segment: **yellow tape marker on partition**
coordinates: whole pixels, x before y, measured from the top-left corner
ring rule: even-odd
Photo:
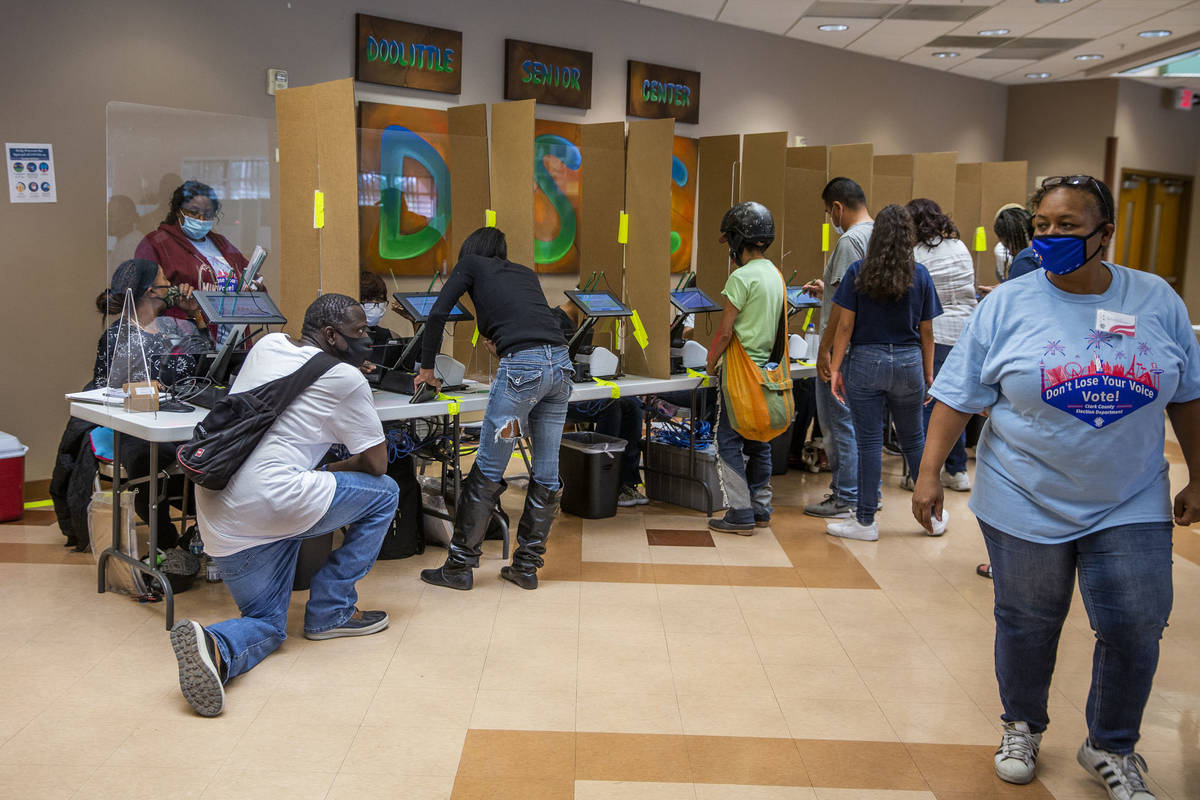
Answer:
[[[631,318],[633,329],[634,338],[643,350],[648,346],[649,339],[645,328],[636,309],[632,313]]]
[[[480,336],[480,332],[477,326],[475,326],[474,331],[471,342],[473,348],[476,347]]]
[[[828,252],[830,247],[830,223],[823,223],[822,228],[822,235],[821,246],[822,252]]]
[[[628,244],[628,238],[629,216],[624,210],[619,213],[618,243],[623,244]]]
[[[686,372],[689,377],[701,378],[701,387],[706,388],[710,386],[710,377],[705,373],[689,368],[687,368]]]
[[[496,227],[496,212],[491,209],[485,209],[485,227]]]
[[[987,249],[987,243],[986,230],[982,225],[976,228],[975,237],[975,246],[974,248],[976,252],[985,252]]]
[[[807,310],[803,326],[807,331],[807,328],[811,323],[812,318],[814,310],[815,309],[811,307]]]
[[[447,395],[440,393],[435,397],[436,400],[448,402],[448,408],[447,413],[452,416],[455,416],[459,414],[459,405],[458,403],[459,397]]]
[[[313,225],[314,229],[323,229],[325,222],[325,208],[324,195],[321,190],[314,190],[314,210]]]
[[[617,399],[621,397],[620,388],[616,383],[596,377],[593,377],[593,381],[599,385],[608,387],[612,398]]]

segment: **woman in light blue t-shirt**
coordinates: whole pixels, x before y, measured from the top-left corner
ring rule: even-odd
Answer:
[[[1040,742],[1048,723],[1047,700],[1060,633],[1070,606],[1076,576],[1097,641],[1087,712],[1089,734],[1076,756],[1083,768],[1120,800],[1152,800],[1141,773],[1146,764],[1134,751],[1158,661],[1159,640],[1172,606],[1172,521],[1185,526],[1200,518],[1200,476],[1192,475],[1172,506],[1164,443],[1164,412],[1169,416],[1189,463],[1200,463],[1200,348],[1181,299],[1161,277],[1102,262],[1101,256],[1114,233],[1113,196],[1104,184],[1088,175],[1048,178],[1032,199],[1034,240],[1043,269],[1000,284],[971,318],[930,391],[936,400],[913,500],[913,514],[926,528],[944,500],[935,471],[972,414],[989,412],[978,446],[975,488],[969,504],[981,524],[994,574],[996,631],[995,664],[1003,707],[1004,734],[993,761],[998,776],[1013,784],[1033,781]]]

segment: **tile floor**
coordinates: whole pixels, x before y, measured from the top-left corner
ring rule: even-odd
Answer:
[[[1037,783],[1022,788],[1002,784],[990,770],[1001,710],[991,663],[991,585],[973,573],[986,554],[964,495],[950,494],[950,532],[941,540],[922,536],[908,514],[909,495],[896,487],[898,461],[889,458],[879,543],[833,541],[799,506],[821,496],[828,477],[793,472],[775,479],[777,510],[772,526],[748,537],[706,533],[703,515],[658,503],[594,522],[563,515],[556,524],[540,590],[528,593],[498,579],[499,544],[490,542],[472,593],[426,588],[416,571],[439,562],[445,551],[379,564],[359,588],[364,606],[389,610],[391,629],[366,639],[310,642],[299,636],[303,594],[295,595],[290,640],[258,668],[229,685],[228,711],[217,720],[196,717],[179,694],[160,607],[96,592],[92,556],[65,551],[52,517],[41,511],[0,531],[0,798],[320,798],[664,800],[961,800],[969,798],[1103,798],[1073,759],[1086,730],[1083,713],[1093,639],[1078,599],[1063,636]],[[1176,533],[1175,605],[1140,745],[1160,800],[1200,797],[1200,532],[1180,528]],[[209,623],[235,610],[221,584],[203,584],[178,598],[177,612]],[[1169,446],[1174,481],[1185,478],[1177,447]],[[515,520],[522,494],[511,489],[506,500]]]

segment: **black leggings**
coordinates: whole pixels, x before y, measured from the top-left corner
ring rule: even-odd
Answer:
[[[174,447],[167,444],[153,444],[128,436],[123,436],[120,445],[120,458],[127,481],[149,476],[151,447],[158,447],[158,465],[160,471],[176,461]],[[158,546],[163,549],[169,549],[178,545],[179,535],[177,528],[170,520],[171,503],[164,501],[159,504],[157,512],[158,522]],[[147,482],[138,486],[134,502],[138,517],[149,525],[150,488]],[[169,479],[166,485],[168,497],[180,495],[183,490],[183,476],[176,476]],[[160,482],[160,492],[164,485]]]

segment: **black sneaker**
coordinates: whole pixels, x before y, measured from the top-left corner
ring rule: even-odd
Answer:
[[[170,635],[171,644],[178,662],[180,689],[186,700],[201,716],[214,717],[223,712],[225,699],[223,684],[217,664],[218,659],[210,638],[199,623],[188,619],[179,619],[172,628]]]
[[[363,611],[355,609],[354,615],[340,626],[329,630],[318,632],[304,631],[305,638],[312,640],[324,640],[337,638],[370,635],[381,631],[387,628],[390,621],[386,612],[381,610]]]
[[[738,535],[747,536],[753,535],[755,527],[755,523],[733,523],[728,521],[724,518],[710,518],[708,521],[708,528],[713,531],[727,533],[733,533]]]

